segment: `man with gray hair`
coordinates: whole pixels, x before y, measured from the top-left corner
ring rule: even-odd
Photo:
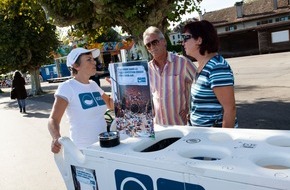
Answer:
[[[156,27],[150,25],[143,34],[143,41],[149,53],[152,55],[153,59],[149,62],[148,69],[150,84],[150,88],[153,100],[154,116],[154,123],[161,125],[187,125],[190,103],[190,92],[191,86],[195,79],[196,71],[196,67],[190,60],[183,56],[176,54],[167,51],[167,43],[163,33]]]

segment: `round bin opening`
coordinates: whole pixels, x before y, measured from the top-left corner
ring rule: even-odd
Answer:
[[[267,157],[269,158],[264,158],[256,159],[255,164],[257,164],[259,166],[267,169],[280,170],[290,169],[290,158],[280,157]]]
[[[275,137],[271,137],[266,140],[267,143],[275,146],[284,147],[290,147],[290,137],[280,136],[273,136]]]
[[[179,152],[179,154],[183,157],[190,159],[198,160],[203,161],[216,161],[221,160],[226,157],[230,155],[229,151],[228,151],[225,149],[218,147],[219,148],[207,147],[200,147],[198,148],[193,148],[184,150]]]
[[[210,134],[208,137],[208,139],[212,141],[219,142],[231,141],[233,140],[231,136],[225,133],[213,133],[215,134]]]

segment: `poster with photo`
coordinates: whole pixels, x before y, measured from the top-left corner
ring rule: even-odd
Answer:
[[[138,61],[133,61],[127,62],[113,63],[109,64],[109,69],[112,87],[112,93],[114,101],[114,105],[116,126],[117,130],[121,133],[126,134],[131,137],[155,137],[153,119],[152,101],[151,97],[149,81],[148,74],[148,62],[143,60]]]

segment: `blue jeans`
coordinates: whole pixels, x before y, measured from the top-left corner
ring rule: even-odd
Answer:
[[[23,110],[21,109],[25,109],[26,105],[26,103],[25,99],[17,99],[18,104],[20,109]]]

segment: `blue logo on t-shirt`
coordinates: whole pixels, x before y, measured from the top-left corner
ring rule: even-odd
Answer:
[[[99,106],[105,105],[105,103],[99,92],[93,92],[93,95]]]
[[[92,93],[83,93],[79,94],[80,103],[81,103],[83,109],[88,109],[93,107],[105,105],[105,103],[102,98],[99,92],[96,92]]]

